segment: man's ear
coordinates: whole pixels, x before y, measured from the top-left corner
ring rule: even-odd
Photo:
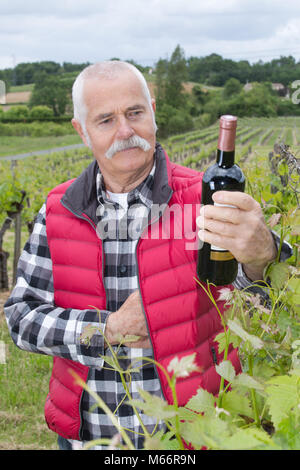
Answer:
[[[152,98],[151,101],[152,108],[155,114],[156,110],[156,102],[154,98]]]
[[[71,121],[72,124],[74,128],[77,132],[81,138],[84,144],[88,147],[89,147],[89,145],[84,134],[82,127],[79,121],[74,118]]]

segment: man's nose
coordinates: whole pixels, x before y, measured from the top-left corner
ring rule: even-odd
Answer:
[[[119,140],[123,139],[127,139],[133,135],[135,133],[131,126],[129,121],[127,120],[125,116],[120,116],[118,123],[117,136],[117,137]]]

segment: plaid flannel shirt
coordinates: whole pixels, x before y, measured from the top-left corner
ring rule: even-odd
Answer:
[[[101,332],[97,333],[92,337],[89,347],[83,344],[80,338],[86,326],[96,322],[104,332],[108,314],[117,310],[132,292],[138,288],[135,255],[135,250],[139,234],[139,227],[133,237],[121,237],[122,225],[126,220],[125,232],[130,223],[136,218],[137,212],[143,209],[145,215],[150,211],[152,203],[151,199],[155,164],[146,179],[135,189],[128,194],[127,201],[128,207],[123,208],[117,203],[107,197],[100,170],[97,175],[97,198],[99,203],[97,213],[99,221],[110,220],[115,217],[116,236],[103,239],[105,256],[104,279],[107,297],[107,310],[101,311],[101,323],[94,310],[63,309],[54,304],[52,265],[46,234],[46,204],[39,211],[33,231],[19,259],[17,282],[4,308],[10,333],[17,346],[28,351],[62,357],[77,361],[89,367],[88,385],[90,389],[97,393],[115,414],[121,426],[127,429],[136,448],[142,449],[144,440],[140,423],[132,408],[125,402],[125,392],[118,372],[111,370],[99,355],[109,355],[110,351],[104,348],[104,341]],[[90,394],[84,391],[81,403],[82,423],[82,441],[70,441],[74,449],[93,439],[112,438],[117,432],[109,418],[95,403]],[[162,396],[159,380],[154,366],[149,363],[131,373],[131,380],[127,383],[132,398],[141,398],[137,390],[142,389],[158,396]],[[152,357],[152,349],[130,348],[123,346],[119,350],[118,355],[126,358],[119,360],[123,370],[130,366],[131,360],[140,357]],[[251,286],[251,281],[246,277],[240,264],[234,285],[239,289]],[[164,425],[141,413],[141,418],[150,433],[157,424],[157,430]],[[291,256],[291,247],[284,243],[281,258],[285,259]],[[93,449],[106,449],[106,445],[95,445]],[[273,234],[278,247],[280,238]]]

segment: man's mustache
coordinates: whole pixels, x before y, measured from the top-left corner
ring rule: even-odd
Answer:
[[[138,147],[142,149],[144,151],[148,151],[151,147],[150,143],[146,140],[136,135],[129,137],[128,139],[120,140],[115,141],[109,148],[106,152],[105,154],[106,158],[110,159],[118,152],[134,147]]]

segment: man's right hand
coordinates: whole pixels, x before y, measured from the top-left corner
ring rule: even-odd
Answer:
[[[123,343],[127,346],[133,348],[150,348],[151,346],[145,316],[143,312],[140,295],[138,290],[136,290],[128,297],[119,310],[110,314],[107,319],[105,333],[106,338],[111,345],[118,344],[120,335],[124,336],[129,335],[133,335],[140,336],[140,339],[136,342]]]

